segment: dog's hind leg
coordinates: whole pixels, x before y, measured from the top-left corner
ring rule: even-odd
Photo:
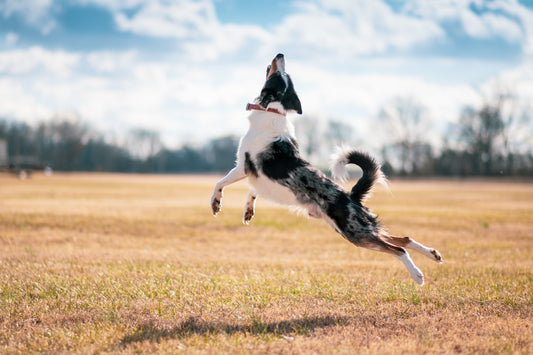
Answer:
[[[255,205],[256,200],[257,196],[256,192],[251,188],[250,188],[246,202],[244,210],[243,219],[243,223],[245,224],[249,224],[254,215]]]
[[[380,239],[373,239],[371,240],[366,240],[355,243],[358,246],[366,248],[377,251],[384,252],[397,257],[404,263],[414,281],[421,286],[424,284],[424,276],[420,269],[415,265],[407,251],[401,247],[390,244]]]
[[[221,209],[221,203],[223,192],[224,187],[238,181],[243,179],[247,176],[242,166],[238,165],[231,170],[225,177],[218,181],[215,187],[213,194],[211,198],[211,205],[212,213],[215,217]]]
[[[400,260],[404,263],[414,281],[418,283],[421,287],[424,283],[424,276],[420,269],[416,266],[410,257],[406,250],[404,254],[399,256]]]
[[[442,263],[442,258],[439,252],[435,249],[427,247],[420,243],[408,237],[396,237],[388,235],[381,236],[386,242],[396,246],[414,250],[423,254],[433,260],[439,263]]]

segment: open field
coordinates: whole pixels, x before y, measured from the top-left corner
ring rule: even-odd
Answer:
[[[425,273],[426,285],[417,287],[400,261],[389,256],[351,246],[323,222],[295,215],[259,199],[255,218],[249,227],[240,223],[247,190],[245,182],[226,188],[222,213],[214,219],[209,212],[209,199],[217,177],[57,174],[48,178],[37,174],[25,181],[0,174],[0,353],[44,352],[49,353],[326,353],[533,353],[533,184],[478,181],[392,181],[390,194],[379,188],[368,203],[394,235],[407,235],[440,251],[445,261],[441,266],[411,251],[414,262]]]

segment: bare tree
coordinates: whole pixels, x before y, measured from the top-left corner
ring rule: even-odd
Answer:
[[[320,151],[322,141],[319,118],[315,116],[305,116],[298,118],[295,122],[296,137],[298,138],[298,142],[300,146],[300,150],[304,155],[307,159],[312,160]]]
[[[39,157],[45,161],[50,161],[54,162],[54,169],[71,171],[79,168],[77,166],[80,155],[84,148],[84,146],[90,138],[91,132],[87,124],[82,121],[79,115],[72,113],[57,113],[49,122],[41,122],[38,126],[33,139],[37,142],[37,149]]]
[[[381,109],[378,117],[379,121],[383,126],[388,136],[387,141],[392,143],[386,144],[383,148],[384,159],[389,161],[392,165],[398,165],[402,174],[413,173],[420,173],[422,164],[427,161],[431,160],[432,150],[430,145],[427,140],[427,134],[430,129],[431,121],[429,118],[428,111],[424,106],[412,97],[397,97],[392,102]]]
[[[494,96],[490,102],[496,112],[498,112],[503,126],[499,143],[501,152],[500,152],[506,162],[504,168],[508,174],[513,174],[515,169],[515,158],[521,154],[530,153],[533,145],[533,123],[532,118],[533,114],[530,102],[522,102],[514,90],[505,87],[501,84],[497,82]]]
[[[213,170],[221,172],[231,169],[235,164],[236,154],[239,142],[239,137],[232,135],[211,139],[205,147],[204,149],[207,162],[210,164]]]
[[[492,93],[486,96],[481,108],[466,107],[463,111],[459,123],[458,140],[462,147],[471,156],[473,169],[473,173],[485,175],[496,174],[503,174],[510,175],[515,174],[517,159],[522,159],[525,154],[531,153],[533,138],[533,124],[531,120],[532,113],[530,104],[521,101],[515,91],[497,81],[490,89]]]
[[[151,158],[160,151],[163,146],[161,141],[159,132],[151,130],[140,128],[135,129],[131,130],[129,135],[126,140],[126,147],[133,156],[137,158],[144,159]]]
[[[344,144],[349,145],[353,138],[353,128],[351,125],[338,121],[332,120],[327,121],[327,129],[326,127],[325,137],[329,147],[339,146]]]
[[[466,151],[470,153],[472,157],[472,164],[474,168],[474,172],[478,174],[487,175],[492,173],[493,164],[497,139],[501,137],[504,127],[499,106],[485,103],[479,111],[471,107],[465,107],[459,121],[459,139],[465,145]]]

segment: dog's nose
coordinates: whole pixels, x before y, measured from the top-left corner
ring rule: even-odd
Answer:
[[[280,53],[278,54],[277,54],[275,58],[278,59],[284,58],[284,54]]]

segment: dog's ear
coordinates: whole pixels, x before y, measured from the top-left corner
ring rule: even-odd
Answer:
[[[281,103],[283,106],[285,110],[293,110],[297,112],[298,114],[302,114],[302,110],[301,103],[294,89],[294,87],[291,79],[289,75],[288,80],[288,86],[286,91],[281,101]]]
[[[296,94],[292,95],[282,102],[283,107],[287,110],[293,110],[297,112],[298,114],[302,114],[302,110],[301,103],[298,97]]]
[[[267,79],[270,72],[271,66],[271,65],[268,65],[266,71],[266,77]]]

